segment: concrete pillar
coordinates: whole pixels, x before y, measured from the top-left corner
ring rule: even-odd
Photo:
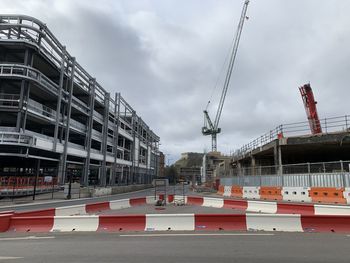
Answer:
[[[276,170],[276,174],[281,175],[282,175],[282,158],[281,147],[278,142],[277,140],[274,146],[274,163]]]
[[[256,161],[255,156],[252,155],[251,158],[251,166],[252,172],[251,170],[251,175],[257,175],[256,168]]]
[[[237,172],[238,176],[242,176],[243,175],[242,170],[242,165],[240,161],[237,161]]]

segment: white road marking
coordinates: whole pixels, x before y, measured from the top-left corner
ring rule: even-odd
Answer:
[[[223,233],[219,234],[211,233],[204,233],[200,234],[143,234],[127,235],[129,234],[124,235],[120,235],[120,237],[162,237],[181,236],[274,236],[274,234],[258,234],[240,233]]]
[[[0,238],[0,241],[4,241],[21,240],[32,240],[49,239],[53,239],[56,237],[52,236],[37,237],[35,236],[28,236],[24,237],[16,237],[4,238]]]
[[[4,257],[0,256],[0,260],[6,260],[17,259],[21,259],[24,257]]]

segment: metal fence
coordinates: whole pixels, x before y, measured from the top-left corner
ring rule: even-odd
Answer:
[[[252,141],[247,144],[243,145],[239,150],[235,151],[234,156],[236,159],[243,155],[278,138],[279,136],[284,137],[288,137],[304,135],[311,134],[310,131],[309,121],[304,121],[306,122],[301,122],[285,124],[280,125]],[[321,119],[320,120],[322,131],[324,133],[336,132],[343,131],[349,131],[350,127],[350,118],[349,114],[344,116],[340,116]]]
[[[350,161],[340,161],[338,162],[306,163],[277,166],[263,166],[252,168],[243,168],[239,169],[237,168],[226,172],[222,171],[219,174],[222,185],[260,186],[273,186],[296,187],[350,187]]]

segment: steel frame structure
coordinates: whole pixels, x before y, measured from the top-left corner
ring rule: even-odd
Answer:
[[[0,173],[12,168],[22,171],[35,167],[34,163],[41,161],[40,171],[43,172],[47,168],[53,169],[61,184],[67,182],[67,174],[74,174],[84,185],[97,184],[102,186],[120,184],[149,183],[158,174],[159,150],[159,138],[118,92],[113,98],[75,59],[58,40],[44,23],[32,17],[20,15],[0,15],[0,161]]]

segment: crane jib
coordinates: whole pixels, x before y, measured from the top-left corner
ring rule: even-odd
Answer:
[[[218,127],[226,96],[231,77],[238,48],[240,40],[241,34],[246,17],[247,7],[248,9],[249,0],[245,0],[242,11],[240,19],[235,36],[230,58],[229,64],[224,84],[214,122],[214,124],[211,120],[207,110],[204,111],[204,125],[202,129],[202,135],[212,135],[212,151],[217,151],[217,134],[221,132],[221,129]]]

